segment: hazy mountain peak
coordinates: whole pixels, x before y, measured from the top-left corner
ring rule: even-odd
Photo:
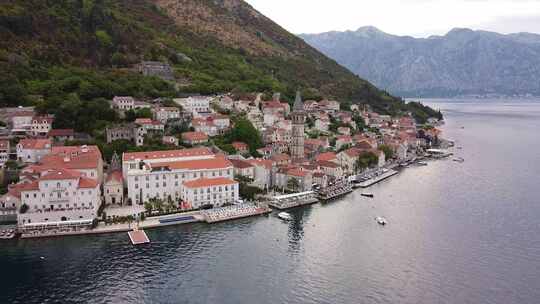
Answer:
[[[466,28],[454,28],[448,32],[446,36],[461,35],[473,34],[475,33],[472,29]]]
[[[365,26],[358,28],[356,32],[363,33],[385,33],[381,31],[381,30],[374,26]]]
[[[379,29],[373,26],[365,26],[357,29],[356,33],[355,31],[356,36],[367,37],[382,36],[384,36],[389,35]]]
[[[527,94],[540,95],[540,35],[523,33],[505,35],[487,31],[476,31],[466,28],[454,28],[443,36],[432,36],[427,39],[396,36],[384,33],[373,27],[364,27],[355,32],[342,32],[303,36],[308,43],[359,75],[395,94],[410,96],[448,96],[466,94]]]

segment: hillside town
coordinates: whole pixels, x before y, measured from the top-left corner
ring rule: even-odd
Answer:
[[[3,186],[0,198],[0,220],[14,224],[11,229],[2,230],[0,237],[32,237],[125,231],[138,227],[145,228],[199,221],[212,222],[268,213],[273,208],[282,209],[339,197],[352,191],[353,186],[369,185],[391,176],[395,169],[427,155],[431,148],[446,144],[436,126],[441,122],[432,119],[426,124],[418,125],[410,112],[397,117],[379,114],[362,104],[345,105],[335,100],[303,100],[299,92],[292,103],[285,102],[277,92],[268,99],[262,93],[239,97],[231,94],[216,96],[190,96],[168,100],[142,100],[129,96],[117,96],[110,100],[110,106],[121,117],[136,116],[130,121],[107,125],[103,133],[104,147],[116,147],[119,142],[124,143],[124,151],[115,151],[107,157],[92,136],[72,129],[55,129],[55,116],[40,114],[32,107],[0,108],[0,120],[3,126],[0,130],[0,181]]]

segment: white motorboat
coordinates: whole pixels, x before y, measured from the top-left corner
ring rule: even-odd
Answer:
[[[417,165],[422,166],[426,166],[429,164],[427,162],[423,161],[419,161],[418,160]]]
[[[383,217],[376,217],[375,220],[376,220],[378,224],[383,225],[383,226],[387,224],[387,220]]]
[[[285,212],[280,212],[278,215],[279,218],[286,221],[290,221],[292,220],[292,216],[289,213]]]

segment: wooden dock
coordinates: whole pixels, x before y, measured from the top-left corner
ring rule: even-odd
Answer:
[[[398,172],[394,170],[389,170],[389,171],[378,176],[361,183],[359,183],[359,186],[362,188],[367,188],[382,181],[395,175],[399,173]]]
[[[134,230],[129,232],[128,233],[128,234],[133,245],[137,245],[141,244],[150,243],[150,241],[144,230]]]

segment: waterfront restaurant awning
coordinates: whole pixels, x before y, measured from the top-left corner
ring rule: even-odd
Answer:
[[[23,223],[22,228],[30,228],[28,229],[35,228],[55,227],[64,226],[85,226],[92,225],[93,220],[74,220],[72,221],[48,222],[30,223],[24,224]]]
[[[314,194],[314,192],[312,191],[307,191],[305,192],[297,193],[282,195],[273,197],[273,199],[277,200],[293,198],[297,197],[301,197],[302,196]]]
[[[428,153],[437,154],[443,154],[447,153],[447,151],[439,149],[430,149],[426,150]]]

